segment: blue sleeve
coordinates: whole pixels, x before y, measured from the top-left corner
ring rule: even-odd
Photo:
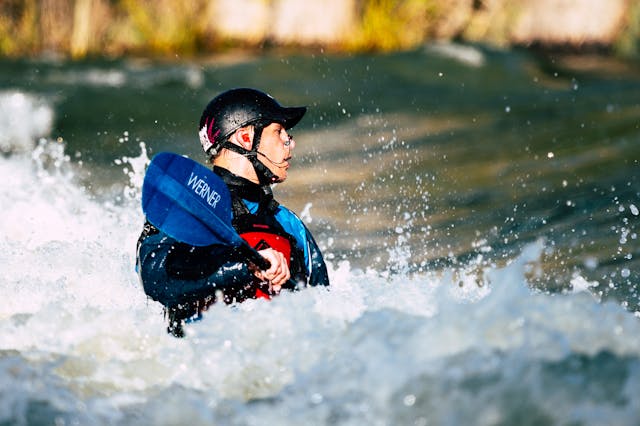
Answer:
[[[308,251],[309,255],[310,268],[311,272],[309,279],[309,286],[316,286],[320,285],[325,286],[329,286],[329,279],[326,265],[321,252],[313,237],[307,228],[303,225],[306,231],[306,237],[309,247]]]
[[[246,286],[254,283],[255,277],[246,264],[237,259],[233,249],[226,246],[216,245],[204,247],[195,247],[177,241],[160,232],[145,237],[139,242],[137,261],[137,269],[146,294],[151,298],[170,308],[189,303],[205,297],[212,296],[219,290],[228,295],[244,291]]]
[[[307,285],[314,286],[321,285],[325,286],[329,285],[329,280],[326,265],[321,252],[310,231],[298,216],[286,207],[280,206],[276,218],[286,231],[294,237],[300,249],[304,252],[305,264],[307,271],[308,281]]]

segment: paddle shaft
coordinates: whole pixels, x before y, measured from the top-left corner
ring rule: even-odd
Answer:
[[[270,262],[261,255],[253,248],[246,243],[236,247],[237,252],[250,263],[257,267],[261,270],[266,270],[270,268]]]

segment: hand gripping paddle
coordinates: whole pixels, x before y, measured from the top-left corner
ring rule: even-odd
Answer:
[[[179,241],[195,246],[205,246],[213,244],[229,245],[240,249],[250,262],[264,270],[269,268],[269,262],[243,240],[232,226],[231,196],[226,185],[221,178],[207,168],[188,158],[172,153],[165,152],[155,155],[147,168],[142,188],[142,209],[148,221],[163,232]]]

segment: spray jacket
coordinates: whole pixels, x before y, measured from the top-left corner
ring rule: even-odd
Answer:
[[[173,239],[147,222],[137,243],[137,270],[147,295],[165,306],[170,320],[169,331],[180,336],[182,320],[197,316],[212,303],[222,299],[225,303],[241,302],[249,298],[269,297],[263,287],[264,283],[257,279],[242,254],[232,247],[216,244],[203,247],[192,246]],[[307,286],[329,285],[328,274],[321,252],[307,227],[295,214],[275,201],[269,186],[260,186],[217,166],[213,171],[225,181],[232,195],[233,225],[240,235],[258,250],[269,247],[285,253],[288,258],[291,278],[283,287],[292,290]]]

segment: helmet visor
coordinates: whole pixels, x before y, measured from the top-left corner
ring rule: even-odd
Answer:
[[[306,107],[281,107],[272,114],[266,118],[271,121],[281,123],[287,130],[295,126],[302,118],[305,114],[307,109]]]

